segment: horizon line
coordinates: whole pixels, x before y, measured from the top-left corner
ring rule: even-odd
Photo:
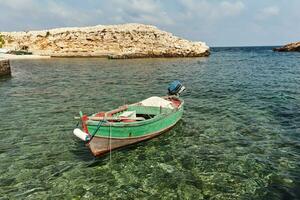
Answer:
[[[224,45],[217,46],[219,45],[215,45],[213,46],[208,46],[211,48],[229,48],[227,47],[232,48],[233,48],[237,47],[235,48],[242,47],[279,47],[284,45],[241,45],[225,46],[226,45],[222,46]]]

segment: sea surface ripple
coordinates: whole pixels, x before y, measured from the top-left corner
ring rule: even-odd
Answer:
[[[210,58],[112,60],[88,58],[12,61],[12,77],[0,78],[0,199],[149,199],[300,199],[300,53],[280,53],[272,52],[270,47],[245,47],[243,48],[213,48]],[[89,114],[98,111],[111,109],[121,105],[136,102],[148,97],[165,95],[168,83],[177,78],[188,88],[182,96],[185,100],[185,112],[181,121],[169,132],[152,140],[121,150],[112,152],[111,157],[93,158],[84,144],[73,136],[72,131],[77,122],[74,118],[80,110]]]

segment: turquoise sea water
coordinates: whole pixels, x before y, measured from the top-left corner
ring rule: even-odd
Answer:
[[[276,53],[271,51],[271,47],[249,47],[247,48],[213,48],[210,58],[113,60],[101,59],[61,59],[22,61],[12,61],[12,78],[0,78],[0,199],[156,199],[300,199],[300,53]],[[109,110],[125,103],[132,103],[154,95],[164,95],[169,82],[175,79],[180,79],[188,89],[182,96],[186,100],[184,117],[171,131],[153,140],[124,149],[112,152],[111,157],[93,158],[84,144],[73,136],[72,131],[77,122],[72,118],[81,110],[88,114],[102,110]]]

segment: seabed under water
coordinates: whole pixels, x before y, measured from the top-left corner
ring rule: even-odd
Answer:
[[[0,160],[0,199],[173,199],[300,199],[300,69],[299,65],[300,53],[276,53],[271,51],[272,47],[258,48],[213,48],[211,57],[205,58],[111,60],[103,59],[60,59],[12,61],[12,77],[0,78]],[[153,96],[165,95],[168,83],[178,78],[188,88],[182,96],[185,100],[185,112],[182,120],[169,132],[155,139],[121,150],[112,152],[111,157],[94,158],[82,142],[73,136],[72,131],[77,122],[73,118],[80,110],[89,114],[102,110],[109,110],[125,103],[132,103]]]

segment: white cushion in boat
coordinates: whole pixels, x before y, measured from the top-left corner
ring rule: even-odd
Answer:
[[[136,118],[136,111],[127,111],[123,112],[120,116],[121,117],[125,117]]]
[[[148,98],[140,102],[142,104],[140,105],[146,106],[159,107],[168,108],[172,109],[172,107],[173,109],[172,102],[164,99],[160,97],[153,96],[153,97]]]

